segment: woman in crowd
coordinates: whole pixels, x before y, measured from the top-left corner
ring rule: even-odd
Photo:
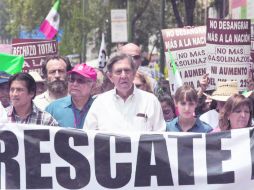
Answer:
[[[145,91],[153,93],[152,92],[152,90],[147,78],[146,78],[145,74],[144,74],[141,72],[137,71],[133,82],[137,88],[138,88]]]
[[[212,131],[216,132],[229,130],[239,128],[251,127],[252,123],[252,118],[253,110],[251,100],[240,94],[234,94],[227,100],[225,104],[220,113],[219,122],[219,126]]]
[[[207,133],[211,131],[212,130],[211,126],[203,122],[197,118],[195,116],[195,109],[197,105],[198,99],[197,91],[190,86],[188,85],[184,85],[177,89],[177,90],[174,97],[175,97],[175,104],[177,108],[179,113],[178,117],[167,123],[167,131],[184,132],[190,132]]]
[[[160,102],[162,109],[164,118],[166,122],[168,122],[172,120],[176,117],[176,112],[174,103],[173,99],[169,96],[167,95],[163,95],[158,98]]]

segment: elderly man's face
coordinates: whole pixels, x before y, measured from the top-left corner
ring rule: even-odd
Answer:
[[[0,100],[3,106],[5,107],[9,106],[10,102],[9,93],[9,89],[7,81],[6,83],[4,83],[0,84]]]
[[[127,60],[129,59],[124,59],[116,62],[112,67],[112,72],[108,73],[110,74],[108,75],[112,83],[114,83],[115,86],[119,93],[125,94],[132,90],[133,82],[135,75],[135,70],[131,67],[131,63]]]
[[[95,84],[95,83],[96,82],[91,79],[86,78],[83,76],[78,74],[74,74],[74,73],[68,76],[68,90],[70,95],[75,98],[80,98],[89,97],[91,95],[91,91]]]

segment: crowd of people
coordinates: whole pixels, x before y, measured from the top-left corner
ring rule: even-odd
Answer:
[[[119,48],[119,50],[111,55],[106,66],[106,71],[90,67],[84,63],[78,64],[72,67],[68,59],[58,55],[48,57],[43,64],[42,69],[43,76],[38,76],[33,73],[18,73],[12,76],[4,72],[0,72],[0,97],[1,105],[0,110],[1,112],[0,123],[9,122],[28,124],[34,124],[75,128],[86,130],[121,131],[162,131],[185,132],[210,133],[240,128],[251,127],[253,115],[253,98],[252,87],[253,79],[249,80],[249,93],[241,94],[237,88],[237,81],[218,82],[216,90],[212,92],[206,92],[209,74],[205,74],[200,80],[200,89],[195,89],[191,86],[185,84],[178,88],[175,94],[171,95],[167,88],[163,93],[158,93],[158,89],[163,89],[161,81],[157,81],[149,74],[141,63],[141,48],[133,43],[129,43]]]

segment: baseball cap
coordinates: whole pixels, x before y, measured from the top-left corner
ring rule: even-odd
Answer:
[[[95,81],[96,81],[97,77],[97,73],[96,73],[95,69],[83,63],[79,64],[76,64],[72,70],[67,73],[69,74],[76,73],[85,77],[86,78],[91,79]]]
[[[11,75],[3,71],[0,71],[0,84],[8,82],[9,79]]]

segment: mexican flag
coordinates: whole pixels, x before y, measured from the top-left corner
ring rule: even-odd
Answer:
[[[24,56],[19,56],[7,54],[0,53],[0,71],[5,71],[5,72],[13,75],[14,74],[21,72],[23,67],[24,61]]]
[[[53,39],[56,34],[57,34],[59,27],[60,20],[60,16],[58,12],[60,5],[60,0],[57,0],[54,4],[47,16],[45,20],[42,23],[39,29],[44,35],[45,35],[46,39]]]

